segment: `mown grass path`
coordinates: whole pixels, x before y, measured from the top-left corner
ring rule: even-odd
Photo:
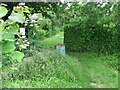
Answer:
[[[57,44],[60,43],[58,44],[63,44],[64,40],[64,32],[61,32],[57,34],[58,35],[53,36],[50,38],[48,38],[44,40],[41,42],[45,48],[52,47],[53,47]]]
[[[117,70],[114,69],[103,64],[103,61],[102,63],[100,56],[99,58],[96,54],[90,53],[79,53],[71,52],[70,51],[69,56],[75,58],[73,59],[79,60],[79,67],[73,67],[76,68],[76,74],[76,78],[77,76],[79,80],[80,78],[80,80],[85,87],[89,87],[92,86],[90,87],[103,88],[108,88],[106,87],[114,88],[118,88],[118,74]],[[54,45],[59,43],[63,44],[64,37],[64,33],[62,32],[61,32],[56,35],[43,41],[43,43],[46,48],[49,47],[54,47]],[[81,69],[81,71],[79,70],[77,70],[77,69]],[[78,71],[80,72],[77,72]]]

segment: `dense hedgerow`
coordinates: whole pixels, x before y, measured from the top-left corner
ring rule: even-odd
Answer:
[[[113,12],[117,10],[117,9],[115,6],[112,12],[106,13],[108,12],[110,8],[113,4],[108,4],[109,7],[104,7],[104,10],[96,5],[98,4],[96,3],[89,3],[79,9],[79,15],[74,18],[70,18],[67,23],[66,25],[65,23],[64,30],[65,39],[64,41],[66,46],[66,50],[69,51],[75,51],[80,52],[82,51],[87,52],[91,52],[102,53],[109,54],[118,53],[120,49],[120,33],[118,29],[119,23],[118,24],[117,19],[118,17],[116,15],[117,12]],[[91,9],[88,8],[91,7]],[[88,13],[91,12],[93,13]],[[107,13],[108,15],[105,14]],[[104,15],[101,15],[102,14]]]

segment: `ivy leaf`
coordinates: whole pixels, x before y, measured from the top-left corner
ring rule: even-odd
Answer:
[[[0,18],[1,18],[7,14],[8,12],[8,11],[5,7],[1,6],[0,7]]]
[[[9,16],[9,19],[13,20],[19,23],[24,23],[25,21],[24,13],[18,13],[12,12],[11,16]]]
[[[15,37],[14,36],[11,32],[6,32],[8,33],[3,34],[2,39],[4,40],[11,41],[15,41]]]
[[[17,51],[15,51],[11,53],[10,56],[13,60],[19,60],[17,61],[21,62],[21,60],[24,56],[24,53]]]
[[[9,41],[5,43],[2,45],[2,52],[4,53],[8,53],[14,51],[16,47],[15,47],[13,42],[9,42]]]

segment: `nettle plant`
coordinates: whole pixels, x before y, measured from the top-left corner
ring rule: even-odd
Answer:
[[[16,61],[21,62],[22,58],[24,57],[24,53],[21,52],[21,50],[25,48],[22,47],[20,46],[25,44],[25,43],[21,36],[21,33],[19,31],[20,27],[19,24],[27,23],[25,21],[26,16],[25,18],[24,12],[29,13],[30,13],[27,6],[18,6],[20,7],[16,6],[18,7],[14,7],[12,12],[10,16],[9,15],[8,20],[4,21],[5,20],[0,19],[0,42],[2,45],[2,55],[0,55],[2,58],[2,62],[3,64],[7,62],[8,61],[12,62]],[[0,5],[0,18],[4,17],[8,12],[8,11],[5,7],[4,8],[5,4],[1,4],[3,5]],[[15,38],[16,37],[18,38]]]

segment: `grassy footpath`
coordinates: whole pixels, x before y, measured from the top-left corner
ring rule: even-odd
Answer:
[[[99,57],[95,54],[85,53],[80,54],[78,53],[69,53],[69,55],[70,55],[78,59],[79,59],[79,64],[80,62],[83,70],[83,72],[85,77],[88,78],[89,83],[93,86],[98,87],[102,87],[100,88],[105,87],[109,87],[114,88],[118,87],[118,74],[117,70],[116,70],[111,67],[107,66],[101,61],[101,57]]]
[[[35,51],[33,54],[33,57],[30,58],[30,64],[28,61],[25,65],[25,63],[21,63],[18,67],[18,72],[17,70],[13,72],[12,72],[8,70],[3,70],[5,74],[3,74],[5,79],[2,84],[3,84],[3,87],[20,88],[118,88],[118,71],[108,66],[102,62],[101,57],[99,57],[95,54],[91,53],[79,53],[71,52],[66,55],[63,55],[56,50],[52,49],[49,49],[49,47],[54,47],[54,45],[59,43],[63,44],[63,41],[64,33],[62,32],[54,36],[43,41],[42,42],[42,43],[46,49],[44,49],[38,52],[39,51]],[[22,78],[26,77],[24,78],[26,79],[18,79],[22,77]],[[10,77],[15,77],[14,79]],[[32,79],[33,77],[34,79],[34,80]]]
[[[75,59],[79,60],[79,66],[78,70],[80,68],[82,68],[81,72],[76,73],[77,75],[75,76],[80,76],[80,78],[84,78],[83,80],[84,82],[81,81],[82,83],[87,85],[87,83],[88,83],[95,87],[111,87],[113,88],[118,87],[118,72],[114,69],[111,67],[109,67],[102,63],[104,62],[101,61],[101,57],[106,57],[104,56],[99,57],[95,54],[85,53],[80,54],[82,53],[76,53],[73,52],[69,53],[69,55],[74,57]],[[54,46],[55,44],[59,43],[63,44],[63,38],[60,37],[64,37],[63,34],[65,33],[59,33],[59,34],[55,36],[44,41],[43,41],[45,46],[48,47]],[[73,68],[76,68],[76,72],[78,71],[77,68],[75,67]]]
[[[55,44],[59,44],[57,43],[63,44],[64,36],[64,32],[60,32],[62,33],[59,33],[56,35],[50,38],[48,38],[44,40],[41,42],[45,48],[52,47],[54,47]]]

